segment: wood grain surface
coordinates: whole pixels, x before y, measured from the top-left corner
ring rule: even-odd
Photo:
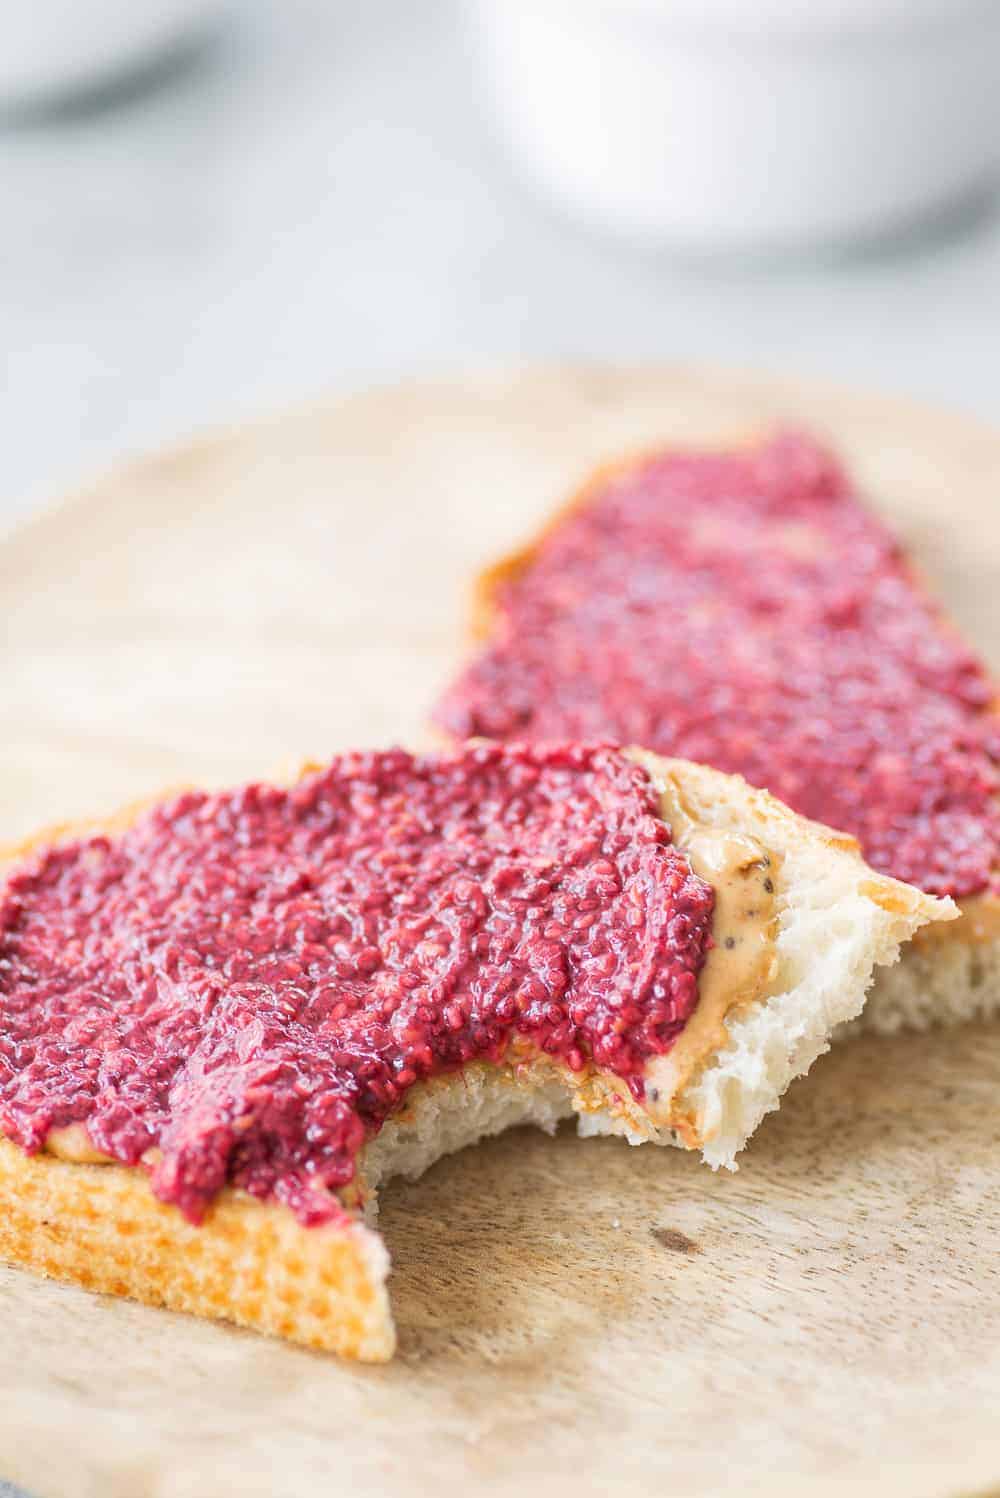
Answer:
[[[975,1026],[952,1034],[853,1041],[822,1061],[758,1133],[736,1175],[715,1175],[683,1154],[521,1131],[443,1162],[416,1185],[391,1184],[382,1203],[402,1350],[391,1367],[359,1369],[254,1336],[108,1300],[0,1268],[0,1474],[60,1498],[424,1493],[831,1494],[948,1498],[1000,1489],[1000,1031]],[[1000,434],[950,414],[833,390],[694,371],[553,369],[376,391],[294,412],[131,465],[12,534],[1,547],[0,841],[52,821],[96,813],[169,783],[236,780],[339,747],[424,739],[426,709],[458,656],[465,581],[474,568],[521,537],[598,458],[657,441],[721,440],[760,425],[803,421],[836,440],[979,647],[1000,664]]]

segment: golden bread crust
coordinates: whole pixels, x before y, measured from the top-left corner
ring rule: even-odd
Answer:
[[[395,1337],[386,1287],[388,1257],[378,1237],[358,1222],[306,1229],[284,1207],[258,1202],[234,1190],[222,1193],[201,1225],[193,1226],[178,1210],[155,1199],[142,1169],[118,1165],[91,1165],[66,1162],[44,1153],[32,1156],[0,1136],[0,1257],[44,1275],[103,1292],[210,1318],[224,1319],[309,1346],[368,1361],[384,1361],[393,1355]]]
[[[223,1319],[310,1346],[366,1361],[385,1361],[394,1354],[395,1334],[386,1286],[389,1260],[379,1236],[357,1222],[306,1228],[286,1209],[231,1190],[222,1193],[201,1225],[195,1226],[152,1194],[144,1168],[113,1164],[83,1164],[44,1153],[31,1156],[0,1134],[0,1257],[52,1278],[213,1319]],[[42,848],[81,836],[122,833],[146,810],[179,789],[131,803],[107,817],[54,825],[0,851],[0,870]]]

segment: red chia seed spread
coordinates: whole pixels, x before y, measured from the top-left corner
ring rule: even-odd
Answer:
[[[698,976],[710,942],[714,891],[694,873],[658,814],[658,796],[645,770],[607,747],[484,746],[420,759],[400,750],[343,756],[288,789],[256,784],[223,794],[187,793],[146,812],[125,832],[52,846],[13,868],[0,888],[0,1129],[29,1152],[42,1148],[51,1129],[82,1122],[93,1145],[123,1164],[138,1164],[149,1149],[152,1190],[196,1222],[225,1183],[286,1203],[306,1224],[326,1221],[343,1210],[330,1192],[352,1180],[357,1152],[419,1080],[482,1059],[500,1060],[515,1036],[580,1072],[590,1063],[623,1079],[639,1098],[647,1058],[669,1049],[698,1001]]]
[[[766,787],[800,812],[855,835],[873,866],[936,894],[962,897],[986,890],[995,879],[1000,843],[1000,723],[987,670],[947,626],[911,575],[895,539],[857,500],[844,473],[830,456],[805,437],[785,435],[754,451],[727,454],[665,453],[620,472],[544,535],[526,568],[513,571],[495,589],[492,641],[471,663],[438,707],[438,722],[454,735],[526,740],[604,737],[708,763]]]

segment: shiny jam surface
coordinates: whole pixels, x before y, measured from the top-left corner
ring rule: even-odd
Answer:
[[[341,1211],[330,1191],[351,1181],[356,1153],[418,1080],[480,1058],[500,1059],[516,1035],[579,1071],[590,1062],[621,1077],[641,1097],[644,1062],[669,1049],[697,1002],[697,978],[709,944],[714,895],[673,844],[647,772],[608,747],[485,746],[421,759],[400,750],[342,757],[288,789],[256,784],[223,794],[188,793],[144,813],[128,831],[49,848],[14,868],[0,887],[0,1130],[28,1150],[39,1149],[51,1128],[83,1122],[94,1146],[121,1162],[149,1164],[154,1192],[196,1221],[226,1182],[287,1203],[305,1223],[323,1222]]]
[[[857,500],[842,470],[826,452],[806,438],[787,434],[754,451],[726,454],[665,454],[622,473],[545,535],[529,567],[499,587],[493,639],[457,681],[438,709],[438,721],[454,735],[536,740],[600,736],[706,762],[765,787],[805,814],[856,835],[872,865],[934,893],[963,897],[984,890],[995,877],[1000,830],[997,806],[1000,726],[986,669],[947,627],[911,575],[892,535]]]

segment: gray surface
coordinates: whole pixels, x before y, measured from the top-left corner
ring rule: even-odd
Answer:
[[[923,395],[996,416],[1000,411],[1000,223],[984,216],[900,251],[828,266],[698,268],[624,251],[580,235],[524,189],[495,146],[482,113],[479,79],[453,3],[376,0],[352,7],[324,0],[242,0],[228,25],[195,65],[111,109],[0,131],[0,335],[8,376],[1,398],[0,521],[131,450],[329,388],[476,361],[559,355],[712,360],[836,378]]]
[[[1000,221],[982,213],[903,248],[820,267],[697,267],[633,254],[579,235],[523,189],[494,145],[480,111],[480,84],[453,4],[381,0],[351,7],[322,0],[248,1],[194,64],[105,109],[0,131],[0,344],[3,354],[0,524],[124,453],[326,389],[473,362],[559,356],[709,360],[822,375],[939,399],[1000,419]]]

